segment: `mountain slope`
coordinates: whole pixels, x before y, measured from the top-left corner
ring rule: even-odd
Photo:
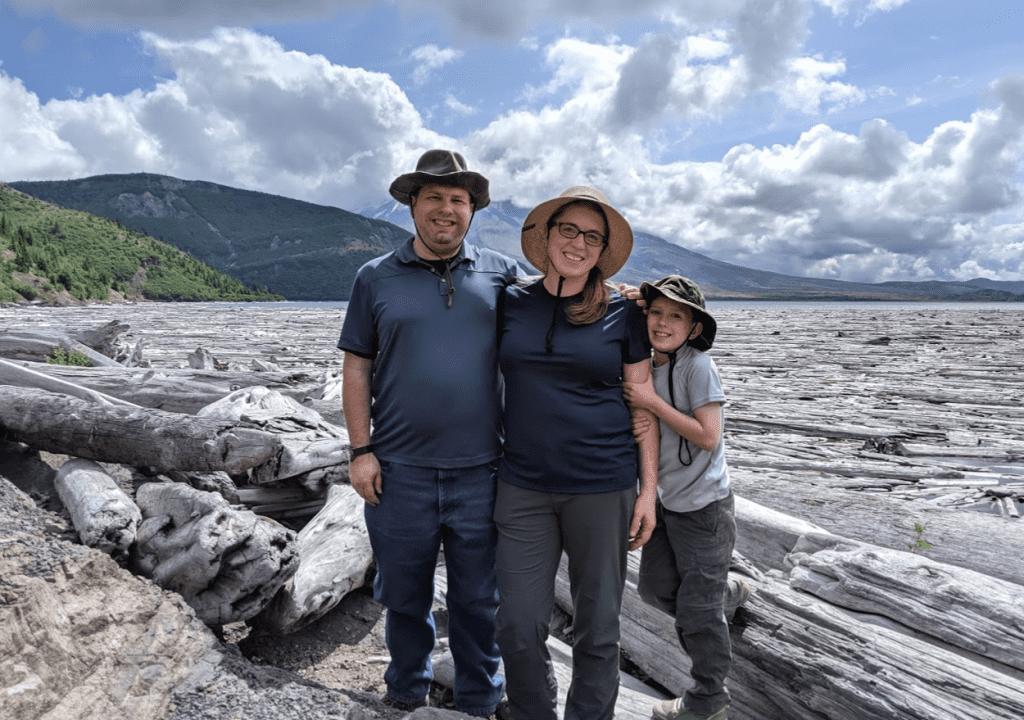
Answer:
[[[58,302],[129,299],[182,300],[271,300],[280,298],[266,291],[247,287],[236,279],[214,270],[172,246],[131,230],[114,221],[55,205],[24,194],[0,182],[0,302],[17,302],[38,299]]]
[[[364,262],[389,251],[409,236],[399,227],[335,208],[201,181],[185,181],[166,176],[146,174],[96,176],[79,180],[11,183],[12,187],[45,200],[113,219],[177,246],[201,261],[246,283],[266,287],[293,300],[333,300],[347,299],[355,273]]]
[[[363,263],[398,246],[413,233],[408,207],[392,200],[358,214],[277,196],[199,181],[188,181],[152,174],[105,175],[68,181],[10,183],[13,187],[49,201],[109,217],[173,244],[200,260],[248,284],[265,287],[292,300],[347,300],[356,271]],[[790,276],[751,269],[709,258],[652,235],[637,232],[633,254],[615,280],[635,285],[673,272],[690,276],[713,298],[907,300],[1024,300],[1024,284],[981,280],[966,282],[897,282],[870,284]],[[526,271],[533,272],[520,252],[520,227],[529,210],[507,201],[495,202],[475,216],[469,234],[470,240],[518,259]]]

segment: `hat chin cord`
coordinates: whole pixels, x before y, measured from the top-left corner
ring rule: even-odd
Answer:
[[[545,350],[547,354],[552,354],[553,350],[553,337],[556,325],[562,290],[565,278],[559,274],[559,277],[551,323],[546,336]]]

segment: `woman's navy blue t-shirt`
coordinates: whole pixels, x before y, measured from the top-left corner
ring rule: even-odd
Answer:
[[[638,476],[636,446],[632,433],[630,413],[622,396],[622,367],[651,357],[644,316],[635,302],[613,292],[606,316],[591,325],[572,325],[563,310],[580,296],[554,298],[539,280],[524,287],[513,285],[506,289],[498,360],[505,383],[504,426],[504,452],[498,467],[498,478],[517,486],[545,492],[568,493],[592,493],[618,491],[636,486]],[[557,302],[558,307],[550,354],[546,352],[546,340]]]

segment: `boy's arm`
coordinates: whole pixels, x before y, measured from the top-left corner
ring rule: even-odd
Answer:
[[[635,504],[629,535],[630,539],[629,550],[634,550],[644,545],[650,538],[655,526],[656,520],[655,506],[657,494],[657,476],[660,433],[656,419],[651,416],[648,428],[637,438],[640,452],[639,472],[640,476],[640,492]],[[641,362],[623,365],[623,376],[625,382],[637,384],[650,381],[650,362],[645,360]],[[633,414],[650,412],[649,410],[634,407],[630,409]]]
[[[632,407],[647,410],[651,412],[678,434],[702,449],[711,451],[720,443],[722,436],[723,420],[722,403],[712,402],[695,409],[693,418],[675,409],[655,392],[652,379],[648,376],[646,381],[638,383],[628,379],[624,383],[624,394]]]

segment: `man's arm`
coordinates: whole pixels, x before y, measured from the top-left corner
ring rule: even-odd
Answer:
[[[343,408],[351,446],[362,447],[370,444],[371,388],[373,361],[345,351],[343,367]],[[380,466],[375,454],[371,452],[353,459],[350,464],[350,481],[353,488],[368,504],[377,505],[382,488]]]
[[[652,417],[645,431],[637,437],[640,453],[640,493],[635,503],[630,532],[629,550],[634,550],[644,545],[650,538],[656,523],[657,474],[660,436],[656,419]],[[625,381],[633,383],[642,383],[650,379],[650,360],[645,360],[641,362],[623,365],[623,376]],[[632,408],[633,413],[649,413],[649,411],[641,408]]]

